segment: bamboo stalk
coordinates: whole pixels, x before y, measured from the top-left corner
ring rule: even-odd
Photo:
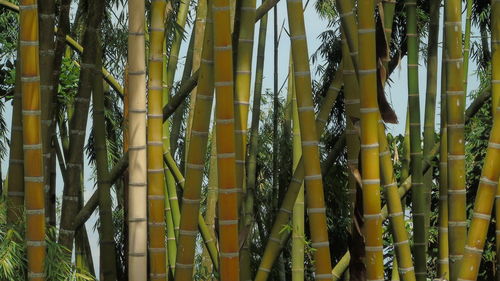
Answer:
[[[97,32],[100,27],[104,11],[104,6],[95,4],[90,11],[88,21],[88,26],[85,31],[83,41],[84,46],[86,50],[82,53],[82,59],[78,92],[74,102],[75,109],[78,109],[78,114],[73,114],[69,112],[68,119],[70,119],[69,130],[69,147],[65,156],[67,165],[67,182],[64,187],[62,207],[58,242],[63,246],[72,251],[73,247],[74,231],[74,219],[78,212],[79,208],[77,203],[80,190],[82,186],[83,156],[82,152],[84,146],[90,99],[92,88],[93,68],[95,68],[95,59],[98,50],[94,47],[98,44],[98,36]]]
[[[39,10],[40,40],[40,48],[39,52],[41,69],[40,74],[41,109],[42,129],[42,140],[43,146],[42,148],[44,160],[44,184],[46,191],[45,202],[46,208],[46,215],[49,225],[56,226],[55,215],[55,198],[51,198],[50,193],[50,186],[51,176],[50,172],[51,162],[51,141],[55,128],[52,124],[53,114],[53,82],[54,52],[51,51],[55,48],[54,42],[55,4],[53,0],[40,0]]]
[[[347,43],[349,47],[349,54],[351,58],[353,67],[357,74],[358,68],[358,32],[356,24],[356,13],[354,5],[354,1],[350,0],[336,0],[336,5],[339,10],[343,33],[345,36]]]
[[[422,181],[422,161],[421,138],[420,103],[418,83],[419,79],[418,74],[418,50],[417,27],[417,15],[416,6],[417,4],[415,0],[406,0],[407,27],[408,61],[408,94],[410,137],[410,156],[413,191],[412,196],[412,211],[414,230],[414,239],[413,243],[414,247],[415,269],[417,280],[421,281],[425,281],[427,273],[426,259],[427,255],[426,250],[427,246],[426,231],[426,199],[425,188]]]
[[[128,1],[129,21],[128,61],[129,65],[129,94],[129,154],[130,158],[129,165],[129,208],[128,212],[129,234],[129,249],[128,258],[129,280],[146,280],[147,276],[147,189],[147,176],[146,165],[147,159],[146,152],[146,101],[145,60],[145,47],[144,36],[145,12],[144,1],[140,0],[132,0]]]
[[[193,115],[192,129],[190,133],[190,145],[187,149],[188,153],[186,161],[186,180],[184,187],[181,215],[178,248],[176,263],[175,280],[191,280],[193,274],[195,249],[198,223],[195,218],[199,213],[204,166],[213,97],[213,57],[211,11],[209,9],[207,19],[206,33],[204,37],[204,44],[202,52],[202,60],[200,68],[200,76],[197,95]]]
[[[445,0],[445,53],[443,56],[446,60],[446,84],[447,110],[448,174],[449,246],[450,268],[450,280],[456,280],[459,272],[463,255],[467,231],[466,218],[465,172],[465,162],[464,155],[465,151],[464,134],[464,109],[465,103],[463,77],[463,61],[462,44],[457,44],[457,42],[462,42],[461,15],[461,1],[455,0]]]
[[[439,145],[440,143],[439,185],[439,224],[438,241],[439,245],[438,258],[438,276],[447,280],[449,280],[449,245],[448,222],[448,168],[447,155],[448,151],[447,142],[447,138],[446,97],[446,70],[444,58],[442,58],[441,87],[441,98],[440,121],[440,138]]]
[[[493,106],[492,111],[493,111],[495,107],[498,107],[500,99],[500,67],[497,65],[500,61],[500,3],[497,1],[491,1],[491,33],[492,65],[492,79],[491,77],[492,97],[493,95],[492,102]],[[495,205],[495,214],[497,218],[500,218],[500,185],[497,189]],[[496,253],[500,253],[500,223],[497,219],[497,223],[495,224],[496,234]],[[497,280],[500,275],[500,259],[497,259],[496,266],[496,272]]]
[[[214,83],[216,91],[216,117],[217,159],[219,190],[219,218],[220,280],[239,280],[239,252],[238,229],[238,189],[236,176],[234,122],[233,77],[232,40],[231,35],[230,0],[215,0],[208,2],[213,5],[214,31]]]
[[[247,154],[247,130],[250,92],[254,33],[255,27],[255,16],[256,0],[242,0],[239,9],[238,23],[235,25],[238,30],[238,37],[236,58],[235,97],[234,101],[235,113],[235,138],[236,160],[236,177],[237,187],[242,191],[238,203],[238,207],[241,211],[243,218],[240,222],[243,231],[248,233],[240,252],[240,276],[241,280],[251,280],[251,260],[249,248],[251,229],[251,225],[247,224],[251,219],[247,218],[246,210],[254,206],[245,206],[244,201],[247,195],[246,176],[246,163],[245,159]]]
[[[11,225],[15,224],[21,219],[24,202],[24,168],[23,145],[22,107],[22,94],[21,75],[16,75],[16,81],[13,98],[12,112],[11,133],[10,139],[11,143],[9,154],[9,165],[7,179],[7,196],[8,200],[7,209],[7,223]],[[21,60],[20,59],[16,61],[16,69],[20,69],[20,64]],[[20,49],[18,46],[18,55],[20,58]]]
[[[457,280],[477,280],[479,269],[487,233],[489,227],[494,200],[497,193],[498,181],[500,174],[499,160],[500,156],[500,108],[496,106],[495,111],[493,125],[491,131],[488,145],[475,201],[471,224],[464,250],[464,256],[461,262],[464,266],[458,268],[459,272]],[[492,82],[500,77],[500,72],[494,70],[492,74]],[[495,51],[492,54],[492,63],[496,63],[495,50],[491,48]],[[493,95],[500,95],[499,88],[493,90]],[[497,48],[499,47],[491,46]]]
[[[435,121],[436,101],[438,60],[437,59],[438,54],[439,26],[439,10],[441,1],[434,1],[430,3],[430,18],[429,35],[427,53],[427,78],[424,121],[423,157],[427,157],[434,144],[435,134]],[[423,176],[423,185],[425,197],[425,233],[426,241],[428,240],[429,234],[431,207],[431,200],[433,173],[433,169],[429,169]]]
[[[150,35],[148,97],[147,136],[147,191],[149,212],[148,219],[148,224],[149,275],[151,280],[167,280],[167,264],[165,248],[165,217],[164,208],[165,194],[164,189],[165,183],[163,165],[162,127],[163,127],[162,101],[163,95],[162,89],[163,63],[164,27],[166,2],[162,0],[151,2],[151,24]]]
[[[464,81],[463,79],[464,86],[464,90],[465,96],[467,93],[468,77],[470,49],[471,26],[472,10],[473,1],[471,0],[466,0],[466,13],[465,30],[464,43],[463,56],[464,62],[463,66],[464,72]]]
[[[383,267],[382,242],[382,221],[380,209],[381,204],[380,193],[380,184],[379,173],[380,165],[378,155],[379,151],[378,134],[377,130],[378,124],[378,111],[376,73],[376,58],[375,49],[371,48],[361,48],[359,51],[359,72],[360,108],[361,123],[360,121],[361,149],[361,163],[363,191],[363,209],[365,222],[363,229],[365,240],[365,246],[366,258],[365,262],[366,270],[366,279],[373,280],[383,279],[384,275]],[[370,0],[363,3],[359,8],[358,34],[359,38],[359,44],[363,46],[375,46],[376,41],[375,34],[375,21],[373,17],[375,4],[374,1]]]
[[[45,280],[44,266],[46,253],[45,236],[45,205],[43,184],[44,180],[44,175],[42,151],[41,115],[40,74],[38,48],[39,41],[38,32],[38,12],[36,0],[22,0],[20,4],[20,29],[19,33],[20,47],[20,67],[22,102],[23,149],[24,155],[24,185],[26,193],[30,195],[25,197],[26,231],[25,237],[27,246],[27,275],[29,281]]]
[[[292,179],[284,196],[280,207],[273,223],[269,237],[270,237],[266,245],[256,276],[254,280],[259,281],[267,280],[271,269],[283,246],[288,237],[287,233],[282,233],[282,227],[288,223],[290,219],[290,215],[298,193],[304,179],[304,162],[302,156],[293,173]],[[322,132],[326,123],[326,119],[333,106],[336,97],[338,93],[336,89],[341,86],[337,84],[336,86],[331,86],[316,119],[316,127],[318,128],[318,132]],[[338,71],[334,77],[341,77],[341,71]]]
[[[292,233],[292,281],[297,281],[304,280],[304,248],[305,244],[304,223],[305,210],[304,209],[304,185],[302,184],[299,191],[293,208],[292,223],[293,228]],[[289,90],[292,94],[293,135],[293,161],[292,166],[294,170],[296,168],[301,156],[300,129],[297,105],[295,94],[295,90],[293,77],[291,76],[289,86],[290,84]],[[293,64],[290,68],[290,73],[293,73]]]
[[[294,77],[296,84],[297,102],[298,106],[304,164],[307,210],[309,218],[312,242],[311,246],[317,250],[314,253],[316,280],[329,280],[332,278],[331,273],[331,262],[325,210],[323,186],[319,159],[318,138],[317,127],[315,123],[314,106],[312,99],[311,79],[309,67],[307,43],[305,30],[302,1],[297,1],[287,0],[287,8],[289,17],[293,17],[295,21],[289,21],[292,53],[294,69]]]
[[[97,44],[97,55],[95,58],[95,66],[93,76],[92,98],[93,104],[93,122],[96,156],[97,180],[99,199],[99,214],[100,222],[99,226],[100,244],[100,255],[101,259],[100,274],[102,280],[116,280],[117,276],[116,269],[116,263],[114,233],[112,217],[112,205],[110,191],[108,164],[107,146],[104,111],[104,95],[102,78],[99,71],[102,64],[102,54],[101,46]],[[104,3],[100,2],[103,4],[94,3],[102,12],[104,9]]]

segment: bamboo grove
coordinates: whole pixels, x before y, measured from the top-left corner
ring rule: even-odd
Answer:
[[[218,280],[227,281],[304,280],[403,281],[448,280],[500,280],[500,59],[500,0],[331,0],[254,0],[0,0],[0,209],[0,280]]]

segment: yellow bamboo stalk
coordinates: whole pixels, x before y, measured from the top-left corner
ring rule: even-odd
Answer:
[[[331,263],[328,234],[327,230],[324,199],[323,186],[319,159],[318,138],[317,127],[315,123],[314,105],[312,98],[311,78],[309,69],[308,52],[303,12],[302,1],[287,0],[287,9],[289,17],[295,19],[289,22],[294,70],[294,77],[301,132],[301,141],[304,164],[305,183],[306,191],[307,211],[309,218],[312,242],[311,246],[316,249],[314,253],[315,269],[315,280],[331,280]]]
[[[224,281],[228,280],[235,281],[239,280],[239,253],[238,230],[238,190],[236,176],[234,128],[233,70],[230,6],[230,0],[209,0],[209,5],[213,3],[214,35],[214,83],[216,91],[216,115],[217,161],[219,185],[219,231],[220,267],[219,272],[220,280]]]
[[[148,217],[149,251],[149,275],[151,280],[167,280],[165,244],[165,226],[164,203],[165,197],[164,186],[165,182],[164,177],[162,148],[162,129],[163,125],[162,102],[162,97],[163,55],[162,57],[164,38],[164,21],[166,2],[162,0],[151,2],[151,22],[150,35],[148,97],[147,140],[147,178],[148,186],[147,190],[149,213]]]
[[[447,120],[448,154],[447,158],[448,166],[448,178],[449,242],[450,274],[450,280],[456,280],[459,272],[463,255],[467,231],[466,214],[465,165],[464,112],[465,100],[464,96],[463,71],[463,62],[462,45],[456,42],[462,42],[461,4],[463,2],[459,0],[445,0],[445,43],[444,54],[446,65]]]
[[[349,48],[349,54],[351,58],[352,62],[353,68],[356,72],[358,69],[358,32],[356,22],[356,13],[353,0],[336,0],[337,7],[339,10],[343,33],[347,41],[347,44]]]
[[[213,97],[213,51],[211,13],[209,9],[206,25],[200,70],[200,76],[198,86],[198,91],[193,114],[193,120],[186,164],[186,180],[183,194],[178,247],[176,262],[175,280],[192,280],[194,264],[193,264],[195,252],[198,221],[196,219],[199,212],[201,187],[203,180],[204,163],[206,151]]]
[[[206,1],[199,1],[197,7],[196,18],[194,26],[194,41],[193,46],[192,65],[191,69],[195,71],[199,69],[201,64],[203,44],[204,40],[204,36],[206,25],[207,12]],[[189,149],[191,130],[196,99],[197,93],[197,86],[191,92],[190,96],[189,105],[189,113],[186,126],[185,135],[185,149]],[[185,151],[186,158],[189,152]]]
[[[405,281],[412,281],[416,280],[408,237],[408,234],[405,226],[404,211],[398,191],[396,179],[393,173],[393,168],[390,150],[385,132],[384,124],[382,119],[379,119],[378,130],[378,138],[380,145],[380,162],[382,166],[381,173],[385,196],[388,208],[394,242],[400,278]]]
[[[35,281],[45,280],[44,264],[46,255],[45,234],[45,206],[43,182],[43,164],[42,151],[40,78],[38,47],[39,42],[38,35],[38,17],[37,0],[21,0],[20,5],[20,32],[19,36],[20,44],[20,67],[22,98],[22,117],[24,161],[24,185],[27,196],[25,197],[26,233],[28,272],[28,280]]]
[[[266,281],[274,262],[278,256],[288,236],[285,232],[282,232],[283,225],[286,225],[289,221],[293,206],[296,201],[296,198],[304,179],[304,165],[303,154],[294,171],[292,178],[275,219],[270,233],[270,237],[266,245],[255,279],[255,281]],[[327,96],[322,104],[320,111],[316,119],[316,126],[318,129],[318,140],[320,136],[320,132],[323,132],[328,115],[333,107],[334,102],[338,93],[337,89],[341,87],[342,79],[341,70],[338,70],[335,75],[334,81],[338,81],[329,88]]]
[[[147,226],[146,222],[147,218],[147,177],[146,164],[147,160],[146,141],[146,95],[145,91],[146,87],[145,74],[145,46],[144,35],[145,13],[145,4],[143,0],[132,0],[128,1],[129,21],[128,52],[129,73],[129,121],[128,126],[129,138],[129,208],[128,212],[129,234],[128,264],[129,274],[129,280],[147,280]]]
[[[490,220],[495,196],[498,192],[500,169],[499,165],[500,157],[500,109],[499,105],[500,97],[500,21],[500,2],[496,1],[491,1],[491,18],[492,22],[491,29],[491,58],[492,72],[491,79],[493,122],[481,176],[474,205],[472,220],[465,247],[464,256],[457,280],[476,280],[478,273]],[[497,205],[496,209],[497,213],[500,208]],[[497,225],[499,224],[497,218]]]
[[[379,280],[384,278],[383,261],[382,226],[379,171],[380,167],[378,155],[379,151],[378,134],[377,130],[378,124],[378,113],[376,71],[376,54],[374,48],[361,48],[359,51],[359,75],[361,130],[361,162],[363,193],[363,207],[365,223],[363,228],[365,240],[365,246],[366,256],[365,260],[366,272],[366,278],[369,280]],[[358,30],[359,44],[363,46],[376,46],[374,11],[375,4],[373,0],[369,0],[362,3],[359,7]]]
[[[462,266],[459,267],[458,281],[467,280],[476,280],[478,273],[483,251],[487,233],[489,227],[494,200],[497,193],[498,181],[500,174],[500,168],[499,164],[500,156],[500,107],[495,109],[494,121],[490,136],[478,189],[474,205],[471,225],[464,250],[464,256],[461,262]],[[496,75],[492,76],[492,80],[495,78],[500,78],[500,73],[495,73]]]

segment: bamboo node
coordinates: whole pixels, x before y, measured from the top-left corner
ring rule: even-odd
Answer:
[[[40,76],[31,76],[27,77],[21,77],[21,82],[28,83],[32,83],[41,81],[40,80]]]
[[[446,94],[452,96],[456,95],[460,96],[464,94],[464,91],[446,91]]]
[[[438,263],[441,264],[449,264],[449,259],[448,258],[444,258],[442,259],[438,259]]]
[[[308,215],[313,214],[324,214],[326,210],[326,208],[307,208],[307,213]]]
[[[338,92],[342,89],[336,87],[332,85],[329,87],[329,91],[330,90]]]
[[[355,70],[351,70],[345,69],[343,71],[343,75],[354,75],[356,74]]]
[[[235,258],[239,257],[239,252],[221,252],[219,256],[222,258]]]
[[[368,252],[379,252],[383,251],[383,246],[365,246],[365,251]]]
[[[179,230],[179,234],[182,235],[188,236],[192,236],[192,237],[197,235],[198,233],[198,231],[196,230],[193,231],[189,230],[181,230],[183,229]]]
[[[133,32],[129,31],[128,34],[130,36],[143,36],[146,34],[143,32]],[[130,75],[130,72],[129,73]]]
[[[42,149],[42,144],[25,144],[24,146],[23,144],[23,149],[26,150],[35,150]]]
[[[200,203],[200,199],[190,199],[183,197],[182,200],[184,204],[198,204]]]
[[[269,240],[274,242],[281,246],[282,244],[281,240],[275,237],[270,237]]]
[[[292,214],[292,210],[287,209],[283,207],[278,210],[288,214]]]
[[[319,142],[317,141],[302,141],[302,145],[303,147],[312,146],[318,146]]]
[[[129,145],[129,150],[141,150],[146,149],[146,145],[137,145],[135,146]]]
[[[214,46],[214,51],[227,51],[232,50],[232,45],[229,45],[225,46]]]
[[[377,107],[373,107],[375,108],[361,108],[359,109],[360,113],[365,114],[378,112],[379,110],[379,108]]]
[[[315,242],[311,243],[311,247],[316,248],[324,248],[329,247],[329,242],[327,241],[323,241],[325,242]]]
[[[314,112],[314,106],[301,106],[303,107],[298,107],[298,111],[301,112],[312,112],[310,111]]]
[[[386,151],[383,151],[379,153],[379,157],[381,157],[385,156],[390,155],[390,151],[388,150],[384,150]]]
[[[22,114],[24,115],[33,116],[39,116],[41,115],[41,111],[39,110],[22,110]]]
[[[401,274],[405,274],[409,272],[414,271],[414,267],[412,266],[413,267],[402,268],[398,268],[398,272]]]
[[[199,99],[204,100],[211,101],[213,100],[213,96],[211,95],[207,95],[197,94],[196,98]]]
[[[377,148],[379,147],[379,143],[377,142],[378,143],[366,144],[362,144],[360,145],[361,149],[370,149]]]
[[[306,36],[305,34],[301,34],[301,35],[290,36],[290,38],[292,41],[299,40],[306,40]]]
[[[399,246],[406,244],[410,243],[409,242],[408,240],[403,240],[405,241],[394,242],[394,245]]]
[[[271,270],[267,268],[261,267],[260,266],[258,270],[261,271],[269,273],[271,272]],[[290,1],[292,0],[287,0]]]
[[[310,76],[310,71],[296,71],[295,70],[294,75],[298,77],[303,76]]]
[[[340,17],[342,18],[353,15],[353,10],[350,11],[345,13],[340,13]]]
[[[12,157],[9,161],[10,164],[23,164],[24,162],[24,160],[20,159],[12,159]]]
[[[63,196],[63,200],[78,202],[79,201],[79,197],[77,196]]]
[[[28,273],[28,277],[29,279],[34,278],[46,278],[46,274],[44,272],[38,273],[33,272],[29,271]]]
[[[318,175],[313,175],[305,176],[304,179],[305,181],[320,180],[322,179],[322,175],[320,174],[316,174]]]
[[[129,221],[127,222],[146,222],[146,218],[131,218],[127,220]]]
[[[230,118],[232,119],[217,119],[216,122],[217,124],[221,124],[221,125],[234,123],[234,118]]]
[[[349,105],[358,104],[360,103],[360,99],[345,99],[344,101],[345,105]]]
[[[70,134],[75,135],[84,136],[85,134],[85,130],[70,130]]]
[[[376,213],[378,214],[364,214],[363,216],[365,220],[373,220],[382,219],[383,217],[381,213]]]
[[[88,98],[81,97],[77,97],[73,99],[75,100],[73,101],[78,102],[82,102],[87,103],[91,100]]]
[[[448,161],[452,161],[465,160],[465,156],[463,155],[452,155],[448,154]]]
[[[20,40],[20,45],[23,46],[39,46],[39,44],[38,40],[34,41]]]
[[[223,220],[219,219],[219,224],[222,225],[234,225],[238,224],[238,219],[232,220]]]
[[[24,197],[24,192],[12,191],[10,191],[6,194],[10,197]]]
[[[150,200],[164,200],[165,198],[165,196],[163,195],[149,195],[146,197]]]
[[[217,154],[217,158],[220,159],[235,158],[235,154],[234,152],[232,153],[219,153]]]
[[[401,212],[398,212],[394,213],[389,213],[389,217],[391,218],[399,216],[401,216],[405,213]]]
[[[326,279],[331,280],[333,278],[332,274],[316,274],[314,278],[316,279],[314,280],[321,279]]]
[[[131,257],[141,257],[146,256],[146,253],[139,253],[129,252],[128,256]]]
[[[358,34],[362,34],[373,33],[375,32],[375,29],[371,28],[366,28],[368,29],[358,29]]]
[[[247,130],[234,130],[235,134],[240,135],[245,135],[247,132]]]
[[[28,247],[44,247],[46,246],[46,242],[44,241],[37,241],[29,240],[25,242]]]
[[[448,195],[462,195],[466,194],[466,190],[464,189],[448,189]]]
[[[151,279],[155,279],[159,278],[163,279],[167,277],[167,274],[165,273],[151,273],[149,274]]]
[[[150,27],[149,30],[151,31],[164,32],[165,30],[165,28],[163,27]]]
[[[67,230],[63,228],[60,228],[59,230],[60,234],[66,235],[73,236],[75,232],[74,230]]]
[[[161,141],[147,141],[147,145],[150,146],[163,146],[163,142]]]
[[[491,219],[491,215],[478,213],[474,213],[473,216],[475,218],[481,219],[489,221]]]
[[[451,227],[465,227],[467,226],[467,222],[463,221],[448,221],[448,226]]]
[[[500,149],[500,143],[496,143],[490,142],[488,143],[488,147],[495,149]]]
[[[464,249],[469,252],[475,254],[481,255],[483,253],[483,249],[475,248],[476,247],[471,247],[466,245]]]

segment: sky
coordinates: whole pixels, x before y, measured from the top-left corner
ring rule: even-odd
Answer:
[[[399,67],[395,70],[391,77],[393,82],[387,90],[387,97],[389,101],[393,106],[400,121],[398,124],[388,126],[389,132],[393,134],[402,134],[404,130],[405,118],[407,106],[407,61],[405,57],[401,62]],[[320,46],[321,42],[318,37],[322,32],[328,29],[328,21],[319,17],[314,8],[316,0],[310,0],[304,14],[305,20],[309,56],[313,54],[316,49]],[[274,19],[271,11],[268,17],[268,27],[266,43],[263,89],[273,89],[273,29],[272,24]],[[279,45],[278,67],[279,69],[279,87],[283,84],[288,74],[290,45],[287,33],[283,31]],[[94,260],[94,266],[98,276],[99,262],[98,234],[94,229],[97,216],[96,211],[86,224],[87,229],[92,246],[92,252]],[[423,124],[424,109],[426,82],[426,76],[425,63],[420,57],[419,80],[420,104],[422,123]],[[91,179],[91,169],[85,160],[85,170],[84,174],[85,182],[85,200],[88,200],[95,190],[93,178]],[[288,25],[286,13],[286,2],[281,0],[278,4],[278,26],[281,27],[284,22],[284,27],[288,30]],[[469,92],[477,88],[479,83],[475,75],[476,66],[471,62],[469,72]],[[188,43],[186,39],[181,46],[181,66],[179,66],[175,78],[180,79]],[[6,106],[6,111],[5,113],[7,124],[11,123],[12,108],[10,101]],[[256,47],[258,40],[259,21],[255,27],[254,62],[253,69],[255,69]],[[62,194],[62,179],[58,170],[57,187],[57,194]],[[316,78],[314,69],[320,64],[324,63],[324,60],[319,60],[311,67],[312,79]],[[8,157],[1,164],[4,178],[8,167]],[[439,124],[439,108],[440,98],[437,94],[436,123]],[[87,137],[92,126],[92,117],[87,124]],[[440,69],[438,72],[438,92],[440,94]],[[438,62],[441,62],[441,47],[439,53]],[[287,91],[283,91],[281,95],[285,95]],[[187,32],[191,32],[191,28],[188,28]],[[253,82],[252,87],[251,93],[253,93]],[[473,30],[477,35],[477,30]]]

